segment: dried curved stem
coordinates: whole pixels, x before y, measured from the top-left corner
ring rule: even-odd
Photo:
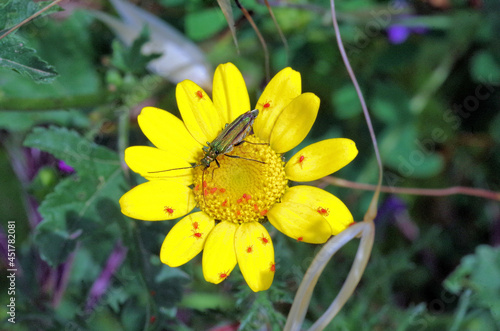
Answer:
[[[309,330],[323,330],[336,315],[350,297],[361,278],[366,266],[372,250],[375,232],[375,227],[373,221],[377,213],[377,206],[383,175],[383,168],[375,134],[373,128],[368,110],[360,88],[348,59],[342,42],[335,11],[334,0],[330,0],[332,19],[338,46],[346,68],[358,95],[373,144],[378,166],[379,174],[378,183],[369,207],[365,214],[363,222],[358,223],[345,230],[329,241],[318,254],[309,268],[297,292],[285,326],[285,330],[300,330],[315,286],[326,264],[337,251],[356,236],[361,234],[361,242],[356,255],[355,260],[347,277],[339,293],[326,311],[313,325]]]
[[[286,324],[284,330],[289,331],[300,330],[315,286],[326,265],[337,251],[354,238],[361,234],[361,241],[353,264],[346,280],[337,296],[325,313],[317,320],[309,330],[323,330],[343,306],[352,294],[360,279],[364,271],[371,253],[374,240],[375,231],[373,222],[360,222],[350,227],[328,241],[314,259],[306,273],[302,282],[297,292]]]
[[[472,196],[495,200],[500,200],[500,193],[483,189],[459,186],[437,189],[414,188],[410,188],[387,186],[381,186],[380,191],[382,192],[398,194],[418,195],[431,196],[439,196],[462,195]],[[364,190],[373,191],[377,189],[376,185],[361,183],[350,181],[335,177],[329,176],[322,179],[326,183],[342,187]]]
[[[269,0],[264,0],[265,4],[268,9],[270,15],[279,34],[285,49],[286,59],[286,63],[288,63],[289,53],[289,49],[287,40],[282,31],[276,19],[269,2],[267,1]]]

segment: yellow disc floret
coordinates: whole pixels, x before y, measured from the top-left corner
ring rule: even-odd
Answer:
[[[256,221],[264,218],[271,206],[278,202],[286,190],[288,181],[284,169],[284,163],[279,155],[271,149],[269,145],[252,135],[245,138],[245,142],[234,147],[233,151],[225,155],[220,155],[217,159],[220,165],[220,169],[215,162],[211,163],[209,168],[200,167],[194,168],[194,193],[200,209],[215,219],[222,221],[229,221],[238,223]]]

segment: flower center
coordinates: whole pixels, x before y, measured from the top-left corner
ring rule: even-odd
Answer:
[[[220,167],[219,169],[215,161],[211,163],[209,168],[200,167],[194,168],[194,192],[199,208],[215,219],[222,221],[231,221],[237,223],[255,221],[264,218],[270,208],[279,200],[286,190],[288,181],[285,174],[284,163],[278,154],[256,136],[252,135],[245,138],[245,142],[238,146],[235,146],[232,152],[217,157]]]

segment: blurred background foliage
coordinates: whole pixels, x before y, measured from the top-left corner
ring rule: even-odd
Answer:
[[[178,114],[172,77],[161,77],[147,69],[147,63],[162,54],[141,55],[140,48],[156,35],[150,29],[137,25],[135,42],[124,45],[94,11],[117,15],[111,3],[103,0],[64,1],[31,22],[0,40],[0,144],[1,288],[8,289],[8,224],[15,223],[16,285],[16,325],[7,322],[7,290],[0,291],[2,330],[281,330],[295,292],[308,265],[321,246],[298,243],[272,231],[277,263],[276,278],[270,290],[255,294],[249,290],[238,271],[218,287],[203,281],[200,257],[178,269],[162,265],[158,256],[162,241],[175,222],[145,222],[128,219],[119,212],[118,198],[141,179],[124,169],[120,156],[127,145],[148,144],[135,120],[143,105],[153,105]],[[500,192],[500,144],[500,3],[495,0],[442,0],[414,1],[356,0],[338,2],[338,17],[346,49],[370,108],[384,164],[384,185],[398,187],[441,188],[460,185]],[[460,195],[440,196],[384,194],[381,198],[373,254],[359,288],[328,329],[335,330],[500,330],[500,208],[497,200]],[[289,46],[285,48],[263,1],[240,1],[252,15],[268,46],[272,75],[287,65],[302,73],[303,91],[316,93],[322,101],[318,118],[310,134],[297,149],[321,139],[344,136],[355,141],[360,152],[355,161],[334,176],[362,183],[375,183],[377,170],[370,140],[358,100],[338,53],[327,0],[269,1]],[[215,0],[140,0],[133,3],[178,29],[186,40],[196,41],[210,65],[209,75],[218,64],[232,61],[243,72],[253,105],[266,82],[263,50],[252,28],[232,2],[239,53],[222,12]],[[306,323],[312,323],[328,306],[346,277],[358,244],[352,242],[326,267],[313,296]],[[0,5],[0,35],[51,1],[5,0]],[[348,205],[356,220],[361,220],[373,193],[333,186],[324,180],[313,183],[339,196]]]

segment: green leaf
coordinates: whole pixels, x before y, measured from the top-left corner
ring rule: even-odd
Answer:
[[[146,73],[146,67],[149,62],[161,56],[161,54],[154,53],[146,55],[142,54],[141,50],[146,43],[150,40],[150,32],[147,26],[144,26],[140,34],[133,42],[131,46],[127,48],[119,41],[115,40],[112,45],[113,53],[111,61],[114,66],[123,71],[138,74]]]
[[[335,91],[332,97],[332,102],[335,108],[335,113],[338,118],[342,119],[346,119],[355,117],[362,113],[362,109],[355,88],[350,84],[343,86],[339,89]]]
[[[399,127],[393,127],[385,130],[380,139],[380,152],[385,164],[390,167],[398,171],[399,175],[410,178],[426,178],[437,175],[443,169],[444,161],[441,155],[435,153],[436,143],[429,139],[419,139],[414,125],[411,124]]]
[[[405,115],[409,113],[409,97],[405,90],[395,84],[385,82],[375,85],[374,97],[370,104],[374,115],[379,119],[385,123],[394,124],[402,121]]]
[[[189,38],[196,41],[203,40],[211,37],[228,26],[229,25],[236,47],[238,47],[234,25],[234,20],[232,20],[232,15],[231,6],[228,0],[226,5],[225,1],[218,0],[219,5],[222,8],[211,8],[191,13],[186,18],[186,33]]]
[[[491,52],[485,51],[480,51],[473,56],[471,66],[471,74],[475,81],[483,83],[492,84],[500,82],[500,64],[495,58]]]
[[[37,84],[32,79],[25,77],[5,68],[0,68],[0,75],[2,79],[0,86],[0,109],[12,110],[23,109],[29,109],[33,110],[71,108],[98,104],[102,102],[103,96],[106,92],[101,85],[101,81],[95,67],[94,49],[92,43],[89,26],[93,20],[89,14],[82,12],[75,12],[72,16],[61,22],[47,21],[43,29],[32,29],[25,43],[36,49],[39,55],[53,65],[59,74],[50,84]]]
[[[473,294],[470,299],[479,306],[490,311],[491,315],[499,326],[500,324],[500,290],[500,248],[495,248],[486,245],[482,245],[477,247],[475,254],[466,256],[462,259],[461,263],[456,269],[444,282],[444,286],[451,292],[457,294],[466,289],[472,290]]]
[[[0,5],[0,29],[5,30],[9,29],[29,17],[35,13],[48,5],[54,1],[43,1],[35,2],[31,0],[7,0],[6,2]],[[38,16],[38,18],[42,17],[49,14],[62,10],[59,6],[53,6]],[[0,31],[0,36],[3,32],[5,31]]]
[[[119,197],[127,186],[122,172],[117,154],[109,149],[97,145],[83,138],[76,132],[60,128],[52,127],[50,128],[36,128],[24,141],[25,146],[37,148],[50,153],[56,157],[63,160],[77,171],[78,176],[67,178],[60,182],[52,193],[48,194],[40,206],[39,211],[43,218],[36,231],[35,241],[39,248],[43,259],[53,266],[62,263],[74,249],[77,239],[84,239],[96,231],[112,224],[122,216],[117,202]]]
[[[33,49],[25,46],[21,39],[11,35],[10,35],[0,41],[0,66],[12,69],[21,74],[30,78],[39,83],[49,83],[53,78],[57,76],[57,73],[53,67],[36,55],[36,51]]]
[[[44,124],[50,124],[68,127],[85,128],[89,126],[89,119],[82,112],[75,110],[63,111],[65,110],[56,110],[52,111],[25,111],[21,112],[11,111],[0,111],[0,129],[3,129],[11,131],[26,131],[35,125]]]

